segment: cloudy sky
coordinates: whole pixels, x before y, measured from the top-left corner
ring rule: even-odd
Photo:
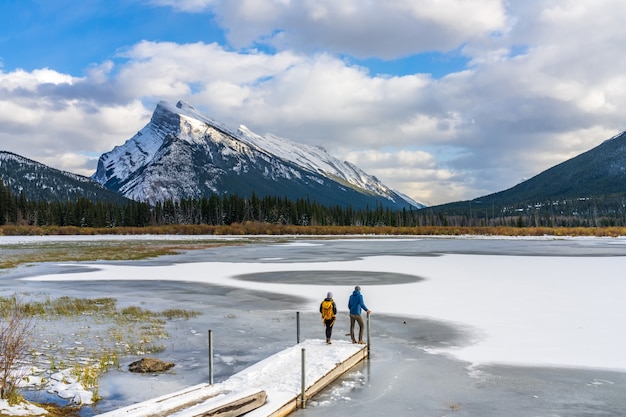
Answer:
[[[586,151],[626,129],[626,122],[620,110],[626,108],[626,24],[626,2],[620,0],[83,0],[0,0],[0,150],[10,151],[60,169],[88,176],[94,173],[99,155],[126,141],[147,123],[158,100],[187,101],[205,114],[235,129],[242,124],[259,134],[271,133],[299,142],[324,146],[333,156],[350,161],[388,185],[424,203],[433,204],[469,199],[506,189],[550,167]]]

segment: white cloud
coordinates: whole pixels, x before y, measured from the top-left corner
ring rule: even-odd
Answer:
[[[389,2],[389,8],[396,8],[400,14],[408,11],[419,21],[424,20],[438,22],[442,27],[446,27],[454,25],[460,26],[462,30],[466,32],[465,38],[470,37],[473,33],[485,31],[489,32],[495,29],[503,29],[505,21],[505,10],[500,0],[480,0],[476,1],[442,0],[425,0],[418,2],[410,0],[403,0],[405,1]]]
[[[350,0],[335,1],[331,0],[284,1],[272,0],[229,0],[216,3],[214,10],[227,31],[229,40],[237,47],[245,47],[255,44],[268,44],[281,49],[292,49],[312,51],[325,50],[360,57],[371,57],[394,58],[420,52],[435,50],[449,51],[457,48],[469,39],[486,36],[492,32],[504,30],[507,18],[501,0],[426,0],[418,2],[407,0],[394,1]]]
[[[274,55],[255,53],[242,54],[228,51],[217,45],[198,43],[181,45],[167,42],[150,42],[145,41],[137,44],[123,52],[121,56],[128,60],[121,68],[115,80],[117,86],[133,97],[153,96],[172,100],[197,94],[208,98],[204,91],[223,91],[226,85],[229,91],[255,87],[259,82],[296,64],[301,59],[291,53],[281,53]],[[232,102],[232,97],[216,96],[208,103],[198,103],[206,105],[213,104],[220,105],[222,98],[227,102]],[[246,94],[238,93],[244,99]]]
[[[454,171],[440,162],[435,156],[427,152],[420,150],[364,150],[360,151],[346,151],[343,158],[380,179],[393,178],[393,187],[408,195],[419,196],[418,200],[425,204],[430,205],[446,201],[457,201],[463,199],[463,193],[468,184],[464,184],[465,179],[461,173]]]
[[[139,100],[121,104],[108,104],[103,101],[93,104],[97,97],[86,98],[81,96],[81,88],[72,91],[78,93],[74,97],[64,96],[54,88],[47,88],[51,84],[63,90],[86,81],[48,70],[36,70],[30,73],[20,70],[8,73],[0,73],[0,137],[1,149],[11,151],[59,169],[87,176],[93,173],[97,156],[128,138],[130,129],[139,129],[149,114]]]
[[[10,92],[18,89],[22,89],[30,91],[35,91],[41,84],[52,84],[56,85],[61,84],[71,84],[74,82],[75,78],[69,75],[60,73],[56,71],[46,68],[42,69],[37,69],[31,72],[20,69],[7,73],[0,72],[0,89],[6,90]]]
[[[171,7],[176,10],[184,12],[196,13],[203,12],[209,9],[217,0],[148,0],[149,3],[158,6],[167,6]]]

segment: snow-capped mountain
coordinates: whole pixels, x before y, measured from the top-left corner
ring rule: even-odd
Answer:
[[[321,204],[373,208],[380,205],[394,209],[425,206],[391,189],[353,165],[330,156],[323,148],[293,142],[273,135],[259,136],[242,125],[236,132],[202,114],[189,104],[180,101],[174,106],[162,101],[157,105],[149,123],[124,144],[101,156],[95,173],[92,178],[108,188],[135,200],[154,203],[168,199],[199,198],[213,194],[232,194],[249,197],[254,193],[258,196],[274,195],[294,199],[307,197]]]

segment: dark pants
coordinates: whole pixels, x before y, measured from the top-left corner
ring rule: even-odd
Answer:
[[[328,339],[330,339],[332,334],[332,328],[335,322],[335,318],[333,317],[332,319],[324,320],[324,323],[326,327],[326,331],[325,331],[327,340]]]
[[[357,341],[355,338],[354,333],[355,322],[357,322],[359,326],[359,334],[358,341],[362,343],[363,339],[363,335],[364,323],[362,318],[360,314],[350,314],[350,335],[353,343]]]

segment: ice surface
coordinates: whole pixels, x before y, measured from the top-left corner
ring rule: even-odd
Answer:
[[[293,312],[302,311],[306,338],[324,337],[316,308],[327,292],[332,290],[341,313],[333,336],[341,338],[347,329],[346,301],[355,284],[361,285],[366,303],[372,309],[373,351],[371,360],[319,396],[310,408],[296,414],[314,415],[326,407],[373,416],[384,410],[392,415],[410,415],[430,409],[425,415],[506,415],[514,408],[520,416],[551,415],[584,416],[593,414],[626,415],[626,400],[621,399],[626,383],[625,335],[621,331],[626,320],[626,303],[622,303],[626,282],[619,273],[626,265],[626,240],[622,239],[345,239],[222,248],[183,254],[146,262],[69,264],[21,269],[7,275],[22,278],[11,285],[53,289],[62,285],[64,290],[86,295],[91,291],[108,291],[120,298],[142,297],[147,304],[176,303],[197,308],[204,305],[206,316],[181,325],[179,344],[189,344],[183,351],[190,363],[176,375],[149,379],[156,394],[195,384],[204,371],[202,337],[207,327],[220,328],[222,348],[217,365],[221,380],[292,344]],[[126,393],[118,392],[121,403],[129,401],[128,393],[140,401],[141,394],[128,385]],[[101,394],[114,396],[112,385],[105,382]],[[105,378],[126,380],[124,376],[111,375]]]

